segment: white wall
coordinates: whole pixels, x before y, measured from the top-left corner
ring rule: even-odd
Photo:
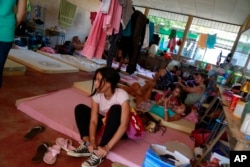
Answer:
[[[77,5],[77,10],[72,24],[70,28],[66,29],[66,35],[65,40],[71,40],[73,36],[79,36],[80,40],[84,41],[84,39],[88,34],[90,30],[91,26],[90,17],[90,12],[97,11],[100,4],[100,0],[67,0],[70,2],[76,5]],[[30,0],[32,6],[37,5],[39,5],[45,8],[46,8],[45,21],[45,28],[48,28],[53,27],[58,25],[58,17],[60,2],[60,0]],[[52,43],[56,41],[51,40]]]

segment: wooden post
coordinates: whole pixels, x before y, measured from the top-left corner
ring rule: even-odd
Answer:
[[[193,16],[189,16],[188,19],[187,23],[186,24],[185,30],[183,36],[180,48],[179,48],[177,56],[177,60],[180,60],[180,58],[184,45],[185,42],[187,38],[189,30],[191,26],[193,18]]]

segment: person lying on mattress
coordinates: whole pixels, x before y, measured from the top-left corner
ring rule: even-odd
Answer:
[[[117,144],[120,139],[127,137],[126,132],[129,122],[130,114],[129,97],[126,91],[116,87],[120,79],[119,73],[114,69],[110,67],[102,67],[104,68],[97,69],[94,75],[93,80],[92,93],[90,96],[92,97],[91,104],[91,108],[83,104],[80,104],[75,107],[75,116],[76,124],[78,128],[82,141],[79,147],[73,151],[67,152],[67,155],[77,157],[90,156],[86,161],[82,163],[82,167],[90,167],[99,165],[107,155],[112,148]],[[102,134],[100,139],[96,138]]]
[[[153,79],[149,80],[146,80],[146,82],[144,86],[140,86],[140,84],[138,83],[134,83],[128,87],[125,87],[124,90],[125,90],[130,94],[135,97],[136,97],[136,103],[137,105],[144,101],[151,99],[153,89],[159,90],[161,91],[165,91],[172,86],[173,80],[173,75],[175,75],[175,70],[168,71],[167,69],[160,69],[155,75]]]
[[[170,90],[165,94],[163,94],[161,98],[151,107],[150,112],[154,113],[160,116],[166,121],[176,121],[186,116],[192,111],[190,106],[186,105],[183,103],[184,99],[183,98],[184,96],[182,87],[178,85],[176,85],[176,86],[172,92]],[[163,105],[164,107],[164,108],[159,106]]]
[[[168,97],[164,99],[164,120],[167,121],[175,121],[179,120],[184,117],[191,113],[192,110],[190,106],[183,103],[177,104],[176,104],[170,108],[169,107],[170,97]]]

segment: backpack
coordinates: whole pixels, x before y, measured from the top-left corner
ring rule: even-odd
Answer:
[[[126,132],[128,137],[129,138],[134,140],[136,139],[140,139],[144,137],[145,136],[145,132],[143,123],[140,117],[137,113],[133,108],[131,108],[130,117],[130,119],[128,127]]]
[[[59,46],[58,47],[58,53],[62,54],[73,55],[74,51],[74,47],[71,41],[65,41],[65,43],[63,45]]]

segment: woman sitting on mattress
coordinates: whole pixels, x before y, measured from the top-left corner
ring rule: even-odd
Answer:
[[[196,82],[196,85],[191,87],[192,86],[188,86],[184,84],[181,78],[179,79],[178,84],[183,88],[186,93],[187,91],[187,97],[185,99],[184,103],[188,105],[194,105],[200,100],[202,96],[205,91],[206,87],[205,83],[207,78],[207,74],[205,72],[199,71],[197,71],[193,73],[195,84]]]
[[[126,91],[117,87],[120,77],[117,71],[110,67],[102,67],[104,68],[97,69],[94,75],[93,80],[93,91],[91,95],[92,99],[91,108],[83,104],[80,104],[75,107],[75,118],[76,122],[82,141],[79,147],[73,151],[67,152],[69,156],[79,157],[86,156],[90,156],[86,161],[82,163],[82,167],[86,167],[95,166],[99,165],[107,155],[111,149],[115,146],[120,139],[126,137],[126,131],[128,126],[130,115],[129,97]],[[97,136],[101,136],[102,136],[98,142]]]

